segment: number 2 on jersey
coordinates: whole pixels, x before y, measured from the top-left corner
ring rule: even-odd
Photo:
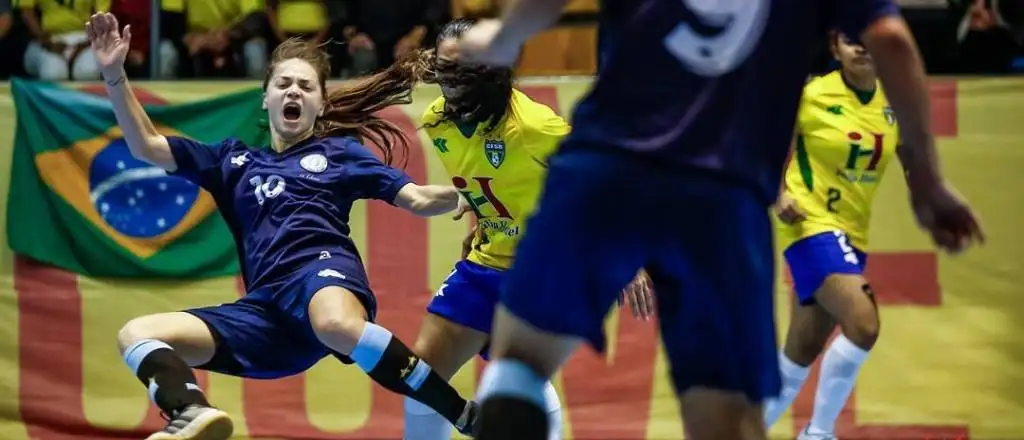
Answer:
[[[764,30],[771,8],[771,0],[679,0],[692,18],[687,19],[672,30],[664,40],[665,47],[692,72],[705,77],[716,77],[731,72],[746,60],[756,46]]]
[[[826,206],[828,211],[832,213],[838,213],[838,209],[835,205],[841,200],[842,194],[840,190],[836,188],[827,188],[827,202]]]

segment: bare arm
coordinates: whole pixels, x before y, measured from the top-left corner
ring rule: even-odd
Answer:
[[[511,0],[506,3],[501,20],[503,24],[501,31],[495,39],[499,45],[520,46],[535,34],[548,28],[558,21],[569,0]]]
[[[136,158],[172,172],[176,170],[177,166],[166,138],[158,132],[131,88],[123,70],[116,76],[108,76],[104,73],[106,90],[113,108],[116,119],[131,153]]]
[[[886,95],[896,114],[900,127],[901,136],[904,141],[899,158],[906,169],[908,183],[926,186],[942,181],[942,177],[931,128],[929,94],[926,75],[917,47],[907,26],[903,19],[895,16],[888,16],[875,21],[864,32],[862,37],[866,48],[875,60],[877,72],[885,88]]]
[[[124,68],[124,64],[131,42],[131,29],[129,25],[121,29],[115,17],[109,13],[98,13],[93,15],[86,24],[86,31],[92,48],[95,54],[116,119],[131,153],[134,157],[169,171],[175,171],[177,166],[166,138],[159,133],[139,102],[129,84]]]
[[[394,201],[395,205],[417,215],[426,217],[440,215],[457,209],[460,204],[461,196],[455,188],[450,186],[407,184],[400,189]]]

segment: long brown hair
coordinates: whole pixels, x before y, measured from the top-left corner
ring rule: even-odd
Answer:
[[[319,137],[352,136],[364,143],[373,143],[382,153],[384,162],[391,165],[394,159],[396,148],[400,149],[404,167],[408,159],[409,141],[408,136],[401,128],[379,116],[378,112],[390,106],[412,103],[411,93],[417,82],[431,74],[428,54],[417,50],[401,58],[384,70],[353,82],[327,89],[326,82],[331,73],[329,57],[320,45],[296,38],[289,38],[275,49],[263,83],[265,90],[277,65],[289,59],[300,59],[310,63],[318,73],[318,81],[325,100],[324,112],[314,123],[313,135]]]

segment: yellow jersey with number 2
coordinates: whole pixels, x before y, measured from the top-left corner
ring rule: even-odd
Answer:
[[[497,269],[506,269],[511,266],[518,243],[524,232],[527,218],[534,210],[540,195],[547,172],[547,160],[570,130],[568,123],[547,106],[534,101],[518,90],[513,90],[509,108],[505,115],[493,129],[487,130],[489,123],[483,123],[470,127],[443,120],[441,113],[445,104],[443,96],[434,101],[423,114],[422,123],[433,144],[436,153],[451,177],[453,183],[470,204],[478,220],[478,230],[468,260],[481,265]]]
[[[808,217],[798,224],[781,226],[779,237],[784,247],[804,238],[824,232],[837,231],[845,232],[854,247],[866,252],[872,201],[885,170],[895,153],[899,140],[898,125],[880,84],[876,84],[874,93],[857,91],[847,84],[839,70],[812,80],[805,87],[798,114],[795,145],[795,150],[784,175],[786,193],[795,201]]]

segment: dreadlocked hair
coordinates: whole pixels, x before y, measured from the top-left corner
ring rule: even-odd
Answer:
[[[461,65],[457,62],[440,60],[434,56],[434,72],[432,78],[434,82],[441,82],[449,86],[463,86],[468,89],[457,99],[446,99],[446,105],[439,112],[442,119],[426,127],[435,126],[446,121],[455,121],[473,123],[486,123],[485,131],[491,131],[497,127],[507,112],[510,104],[513,91],[513,70],[505,67],[494,67],[467,65]],[[444,25],[437,36],[436,45],[440,46],[443,41],[450,39],[459,39],[479,21],[474,18],[464,17],[452,21]]]
[[[264,82],[265,89],[277,64],[289,59],[301,59],[310,63],[318,71],[320,87],[324,94],[325,105],[323,114],[314,122],[313,135],[319,137],[352,136],[365,144],[372,143],[381,151],[385,164],[393,165],[396,149],[400,150],[403,168],[408,160],[409,138],[401,128],[379,116],[378,112],[390,106],[412,103],[411,95],[415,84],[432,74],[429,55],[420,51],[413,51],[385,69],[368,77],[327,89],[326,81],[330,74],[329,57],[320,45],[291,37],[275,49]]]

